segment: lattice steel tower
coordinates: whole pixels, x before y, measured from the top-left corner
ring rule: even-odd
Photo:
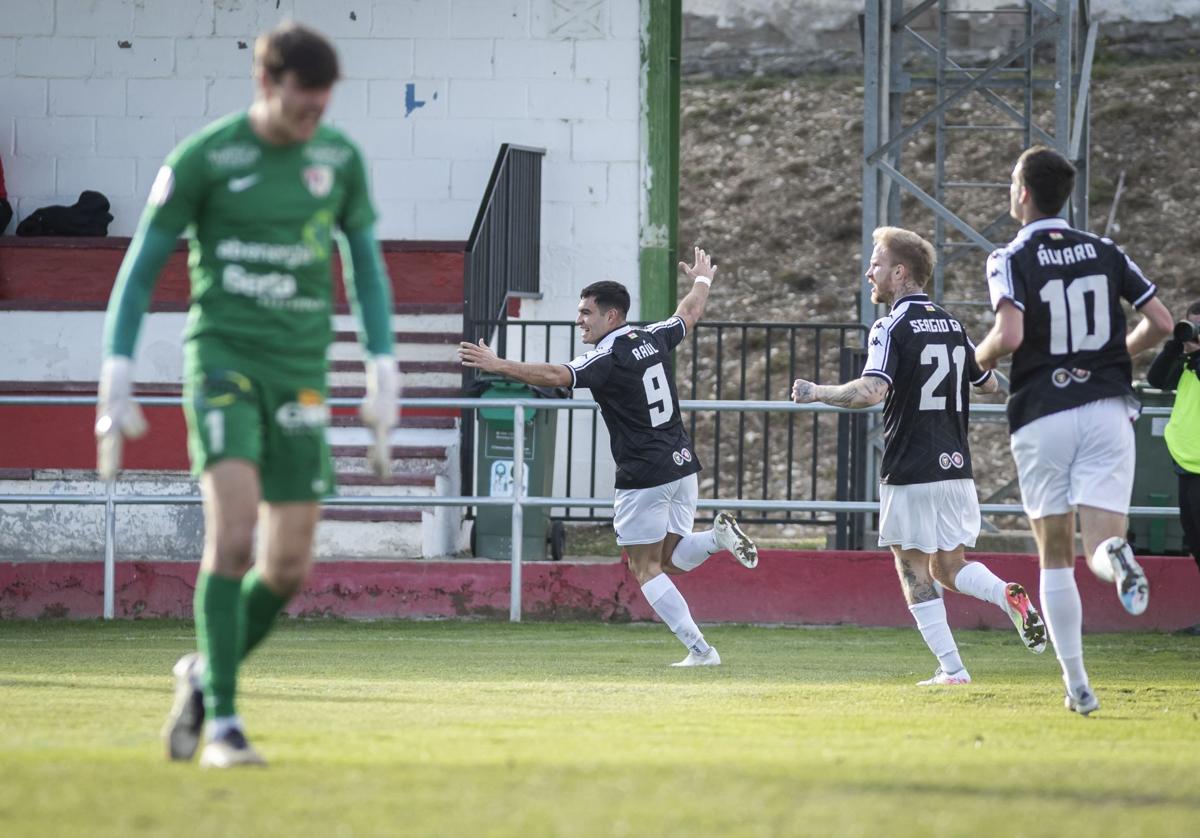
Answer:
[[[872,247],[871,232],[883,224],[905,226],[933,239],[939,257],[931,291],[934,299],[971,317],[969,306],[987,305],[983,268],[986,253],[1008,240],[1016,226],[1007,216],[1010,168],[1021,150],[1035,143],[1051,146],[1070,158],[1079,170],[1068,216],[1074,227],[1088,227],[1089,90],[1097,30],[1087,0],[866,0],[863,18],[864,71],[862,268],[865,272]],[[860,320],[868,325],[877,317],[865,278],[860,283]]]

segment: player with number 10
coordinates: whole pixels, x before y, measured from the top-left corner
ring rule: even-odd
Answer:
[[[576,322],[583,342],[596,347],[567,364],[523,363],[499,358],[484,342],[459,344],[462,364],[533,385],[590,388],[609,430],[612,453],[617,466],[614,519],[617,541],[628,555],[630,567],[650,605],[688,650],[687,656],[675,666],[713,666],[721,663],[717,650],[706,642],[670,575],[692,571],[718,550],[727,549],[748,569],[757,565],[757,548],[728,513],[718,513],[712,530],[692,532],[697,503],[699,460],[681,419],[670,354],[702,316],[716,269],[703,249],[695,248],[695,265],[679,265],[694,284],[671,318],[640,328],[625,323],[631,299],[623,284],[611,281],[596,282],[582,289]]]
[[[1050,635],[1063,671],[1067,709],[1086,715],[1100,707],[1082,663],[1082,606],[1075,580],[1075,509],[1078,513],[1085,555],[1094,574],[1115,584],[1123,607],[1135,616],[1146,609],[1150,592],[1146,579],[1125,539],[1135,463],[1134,434],[1130,420],[1138,411],[1131,383],[1131,356],[1156,345],[1173,330],[1170,313],[1156,297],[1156,287],[1124,252],[1109,239],[1074,229],[1058,215],[1072,193],[1076,169],[1053,149],[1034,145],[1020,156],[1011,174],[1010,215],[1023,226],[1010,244],[993,252],[987,260],[987,282],[997,321],[976,353],[981,366],[992,369],[1003,356],[1013,353],[1012,392],[1007,411],[1022,500],[1037,542],[1041,566],[1041,601]],[[1122,299],[1145,316],[1127,335]]]

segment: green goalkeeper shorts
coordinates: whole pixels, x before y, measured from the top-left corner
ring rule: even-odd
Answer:
[[[329,420],[324,374],[309,380],[287,380],[257,375],[244,366],[240,371],[227,361],[219,365],[210,361],[185,364],[183,400],[188,430],[188,445],[193,474],[199,477],[210,465],[225,459],[249,460],[259,468],[263,500],[270,502],[313,501],[334,492],[333,469],[325,433]]]

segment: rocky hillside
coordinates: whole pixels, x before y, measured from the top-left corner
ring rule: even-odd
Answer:
[[[860,253],[862,92],[860,75],[812,75],[795,78],[710,81],[686,80],[682,98],[680,247],[688,255],[694,242],[710,250],[721,268],[707,314],[710,319],[838,322],[856,319]],[[1104,230],[1121,173],[1126,177],[1111,233],[1161,288],[1162,299],[1176,313],[1200,295],[1200,286],[1186,265],[1190,226],[1200,212],[1200,165],[1193,149],[1200,130],[1200,62],[1178,61],[1099,62],[1094,78],[1091,173],[1091,228]],[[948,152],[948,166],[956,179],[1005,182],[1020,146],[963,132]],[[997,490],[1015,476],[1002,426],[977,423],[973,441],[982,495]],[[982,251],[974,251],[947,269],[947,300],[986,299]],[[996,188],[963,195],[955,209],[980,225],[1005,212],[1008,192]],[[903,150],[918,183],[929,184],[933,167],[933,135],[927,130]],[[991,322],[986,308],[964,305],[954,309],[978,340]],[[932,238],[932,215],[906,200],[904,224]],[[951,120],[996,121],[995,112],[976,99],[950,115]],[[773,398],[787,398],[787,361],[777,353],[771,361]],[[832,479],[833,456],[826,450],[814,458],[823,484]],[[700,398],[716,396],[715,373],[702,364]],[[751,471],[774,459],[765,444]],[[736,433],[761,442],[761,429],[742,427]],[[838,375],[832,358],[821,364],[830,380]],[[750,379],[761,380],[767,364],[760,360]],[[736,361],[730,359],[725,381],[734,380]],[[1048,113],[1049,102],[1038,100],[1034,109]],[[1006,240],[1016,227],[1009,226],[997,237]],[[737,398],[725,385],[718,395]],[[716,432],[702,423],[702,435]]]

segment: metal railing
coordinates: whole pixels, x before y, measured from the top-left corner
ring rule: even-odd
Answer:
[[[544,149],[505,144],[500,148],[465,249],[464,280],[464,340],[472,342],[490,336],[479,325],[504,317],[509,297],[540,296],[540,255],[541,168]],[[464,370],[464,385],[473,370]]]
[[[403,402],[408,408],[508,408],[513,410],[513,443],[512,494],[505,496],[362,496],[331,498],[321,502],[327,506],[436,507],[511,506],[510,622],[521,621],[522,541],[524,508],[529,507],[611,508],[611,497],[553,497],[525,495],[523,491],[525,409],[596,410],[596,403],[579,400],[536,399],[460,399],[413,399]],[[201,503],[199,495],[117,495],[111,481],[103,494],[0,494],[0,505],[27,504],[100,505],[105,506],[104,619],[113,619],[116,542],[116,507],[123,505],[181,505]],[[756,511],[797,509],[802,511],[868,514],[878,512],[878,502],[866,501],[715,499],[699,499],[698,508],[708,510]],[[684,401],[679,402],[682,410],[732,411],[827,414],[880,412],[880,406],[862,412],[819,404],[802,405],[776,401]],[[0,405],[94,405],[94,396],[0,396]],[[1129,516],[1178,517],[1178,507],[1136,507],[1130,507]],[[980,503],[981,514],[1023,514],[1023,507],[1017,504]],[[143,405],[180,405],[180,396],[139,398]],[[972,406],[973,413],[1003,413],[1004,405],[982,404]],[[1172,408],[1144,408],[1144,415],[1169,417]],[[355,399],[329,399],[331,407],[355,406]]]
[[[817,415],[774,417],[764,413],[722,417],[722,412],[695,409],[687,422],[690,437],[711,482],[702,487],[701,496],[746,499],[778,497],[793,501],[833,496],[840,500],[865,500],[870,473],[863,465],[866,449],[862,442],[865,418],[819,419]],[[847,358],[861,351],[867,329],[856,323],[813,323],[700,321],[675,351],[675,379],[680,398],[696,400],[720,399],[771,401],[787,398],[793,381],[799,376],[819,383],[848,380],[861,369],[861,363],[847,365]],[[498,333],[508,359],[525,362],[565,362],[590,347],[580,343],[574,322],[557,320],[496,320],[480,323],[482,334]],[[565,444],[572,451],[578,443],[590,446],[588,458],[567,458],[560,478],[567,494],[597,493],[596,463],[609,458],[600,441],[595,416],[578,421],[572,412],[565,417]],[[745,523],[789,523],[839,527],[839,539],[849,538],[845,517],[790,509],[747,516]],[[571,522],[608,520],[598,509],[568,508],[550,512],[554,518]],[[837,468],[822,468],[820,452],[829,452],[829,437],[836,437]],[[475,472],[464,459],[463,487],[472,488]],[[472,451],[471,440],[464,434],[462,451]]]
[[[463,340],[474,343],[483,338],[491,340],[491,333],[486,324],[506,318],[509,298],[540,297],[541,168],[545,149],[503,143],[500,147],[465,250],[464,275]],[[464,416],[461,431],[464,451],[473,449],[475,433],[474,414]],[[476,376],[475,369],[463,367],[462,392],[473,394]],[[470,486],[472,476],[464,459],[463,486]],[[503,334],[500,351],[503,356]]]

